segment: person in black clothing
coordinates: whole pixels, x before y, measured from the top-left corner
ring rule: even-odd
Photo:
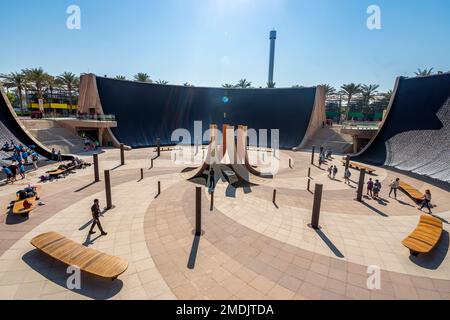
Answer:
[[[100,216],[101,212],[98,199],[96,199],[95,198],[94,203],[91,208],[92,215],[93,219],[92,225],[89,232],[90,235],[95,233],[95,231],[93,231],[94,227],[97,225],[100,231],[102,236],[106,236],[107,234],[103,229],[101,224],[100,221]]]
[[[9,166],[8,167],[12,173],[12,181],[16,181],[16,177],[18,169],[15,163],[14,163]]]
[[[215,173],[213,168],[211,166],[211,169],[209,173],[209,188],[212,190],[214,190],[215,186]]]

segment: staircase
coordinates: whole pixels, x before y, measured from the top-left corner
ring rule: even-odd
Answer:
[[[322,128],[318,130],[316,134],[309,140],[302,150],[311,150],[312,146],[316,146],[316,149],[320,147],[324,147],[325,149],[330,148],[332,149],[334,154],[346,154],[350,150],[353,143],[351,135],[340,134],[341,126],[334,125],[336,126],[330,127]]]
[[[22,119],[22,122],[30,133],[39,141],[49,149],[54,148],[61,151],[64,154],[77,154],[84,153],[84,146],[82,138],[77,135],[73,130],[63,127],[53,120],[44,120]]]

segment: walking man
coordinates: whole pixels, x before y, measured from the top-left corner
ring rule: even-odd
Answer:
[[[333,180],[337,179],[336,178],[337,172],[338,174],[338,169],[336,165],[334,165],[333,170]]]
[[[373,193],[374,183],[372,179],[373,178],[370,178],[367,184],[367,195],[371,197],[373,197]]]
[[[209,173],[209,188],[210,190],[214,190],[215,186],[215,173],[213,168],[211,166],[211,169]]]
[[[390,188],[391,188],[389,193],[389,197],[391,197],[392,192],[394,192],[395,199],[397,199],[397,191],[400,186],[400,179],[398,178],[392,182],[390,186]]]
[[[107,234],[103,229],[100,220],[100,216],[101,212],[98,199],[95,199],[94,202],[93,207],[92,205],[91,209],[93,220],[92,225],[90,229],[89,234],[91,235],[95,233],[95,231],[93,231],[94,227],[97,225],[100,231],[102,236],[106,236]]]

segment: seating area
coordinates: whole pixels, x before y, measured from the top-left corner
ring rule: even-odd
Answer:
[[[349,167],[357,170],[363,170],[363,169],[370,174],[373,174],[376,170],[373,168],[360,164],[358,164],[354,162],[350,162],[349,165]],[[346,161],[344,159],[342,162],[344,166],[346,165]]]
[[[416,229],[402,242],[404,246],[408,248],[412,256],[417,256],[420,254],[425,254],[430,253],[433,249],[438,243],[441,237],[443,230],[443,224],[441,220],[429,215],[422,215],[419,223]]]
[[[80,270],[95,276],[114,280],[126,271],[128,267],[128,262],[121,258],[106,254],[94,249],[88,248],[65,237],[55,232],[49,232],[36,236],[31,240],[31,244],[39,250],[59,261],[70,266],[78,266]]]
[[[37,205],[37,201],[36,196],[33,196],[33,197],[25,199],[26,200],[16,200],[13,205],[12,212],[15,215],[28,216],[31,211],[35,209]]]
[[[411,198],[415,201],[418,202],[422,202],[424,198],[424,194],[412,186],[403,181],[400,181],[400,189],[404,192]]]

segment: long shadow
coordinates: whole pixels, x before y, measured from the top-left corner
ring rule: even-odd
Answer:
[[[197,235],[194,238],[190,254],[187,266],[190,269],[194,269],[195,267],[196,259],[200,241],[201,236]]]
[[[325,243],[336,256],[340,258],[344,258],[344,256],[342,253],[332,242],[320,229],[317,229],[315,230],[318,235]]]
[[[319,169],[323,171],[327,171],[327,169],[319,167],[318,165],[314,164],[312,165]]]
[[[443,223],[448,224],[450,223],[445,219],[440,217],[433,214],[430,215],[442,221]]]
[[[9,210],[5,220],[5,224],[8,225],[15,225],[23,223],[29,220],[29,216],[28,215],[24,216],[18,215],[13,214],[11,210]]]
[[[123,166],[124,165],[120,164],[110,169],[110,171],[113,171]]]
[[[22,258],[25,263],[35,271],[54,283],[68,290],[89,298],[97,300],[104,300],[112,298],[120,292],[123,286],[123,282],[119,279],[112,281],[111,280],[93,276],[87,273],[81,272],[81,289],[67,289],[67,279],[72,275],[67,273],[68,266],[52,258],[38,250],[34,249],[26,253]]]
[[[360,202],[365,206],[371,210],[384,217],[389,217],[389,216],[378,209],[372,206],[366,202],[364,201]]]
[[[450,242],[449,237],[449,233],[444,230],[442,234],[441,238],[438,244],[430,253],[426,254],[420,254],[418,257],[410,256],[410,260],[417,265],[423,268],[431,270],[435,270],[439,268],[445,259],[448,251]]]
[[[401,200],[397,200],[398,203],[406,206],[414,207],[416,207],[408,203]]]
[[[80,192],[96,184],[98,182],[93,181],[95,182],[92,182],[85,186],[81,187],[81,188],[74,191],[76,193]]]
[[[226,197],[233,198],[237,197],[236,196],[236,188],[231,184],[229,184],[227,188],[225,194],[226,192]]]
[[[78,231],[82,231],[91,225],[93,221],[93,219],[90,220],[81,226],[78,230]],[[111,211],[106,208],[100,213],[101,218],[102,216],[103,218],[105,214],[109,211]]]
[[[95,242],[97,240],[103,236],[100,234],[94,238],[92,239],[91,240],[91,236],[89,233],[88,236],[86,238],[84,244],[83,242],[83,246],[88,247],[91,245],[93,245]]]

